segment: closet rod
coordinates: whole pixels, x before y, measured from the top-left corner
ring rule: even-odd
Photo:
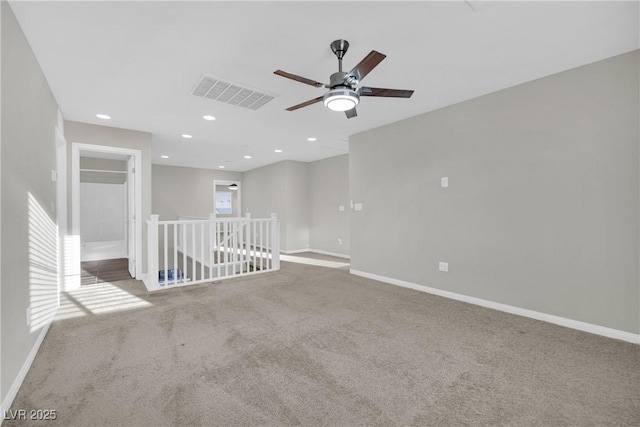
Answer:
[[[107,170],[89,169],[80,169],[80,172],[91,172],[110,173],[114,173],[125,174],[128,172],[126,171],[121,171]]]

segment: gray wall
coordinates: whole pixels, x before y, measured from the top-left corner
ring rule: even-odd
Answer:
[[[64,125],[68,156],[67,161],[69,178],[70,177],[72,164],[71,155],[73,143],[81,143],[140,150],[142,154],[142,169],[137,176],[141,176],[142,182],[143,250],[142,255],[143,259],[137,262],[142,262],[143,272],[146,272],[147,257],[146,252],[146,220],[150,218],[152,201],[151,180],[151,133],[76,122],[65,120]],[[71,205],[71,179],[69,179],[68,192],[68,206],[70,231],[72,210]]]
[[[212,184],[214,179],[220,180],[241,181],[242,206],[243,214],[250,211],[253,218],[268,218],[271,213],[277,213],[281,222],[281,250],[286,251],[304,250],[311,248],[345,255],[349,253],[349,217],[348,156],[344,155],[311,163],[284,161],[242,173],[159,165],[153,165],[153,213],[159,214],[161,219],[175,219],[181,216],[208,216],[213,206]],[[344,212],[338,212],[338,205],[346,206]],[[176,193],[182,196],[180,203],[176,203]],[[337,238],[342,238],[343,245],[337,243]]]
[[[57,284],[55,214],[53,210],[56,198],[55,183],[51,181],[51,170],[55,168],[55,131],[58,107],[44,76],[9,6],[3,1],[0,6],[2,10],[1,41],[2,122],[1,127],[2,154],[1,161],[1,253],[1,338],[1,399],[4,399],[48,318],[57,307]],[[26,308],[32,306],[32,323],[29,327],[26,322]]]
[[[636,51],[531,82],[350,137],[350,164],[351,198],[363,204],[364,211],[351,213],[351,269],[367,272],[633,333],[640,333],[639,220],[639,55]],[[438,272],[438,261],[449,261],[449,273]],[[449,176],[449,188],[440,188],[440,177]]]
[[[286,239],[287,233],[286,222],[287,212],[285,188],[286,188],[286,170],[285,161],[280,162],[244,172],[242,180],[243,184],[242,193],[242,209],[246,212],[250,212],[253,218],[268,218],[271,213],[277,213],[280,221],[280,242],[281,250],[286,250]]]
[[[0,102],[0,402],[4,401],[5,392],[2,386],[2,366],[1,362],[2,356],[2,281],[2,253],[1,246],[2,234],[1,230],[2,216],[2,180],[1,176],[2,166],[2,104],[4,102]],[[0,44],[0,100],[2,100],[2,53],[2,47]],[[3,31],[2,19],[4,5],[0,4],[0,40],[1,42]]]
[[[6,393],[2,385],[2,366],[1,362],[2,356],[2,281],[2,253],[1,246],[2,234],[1,230],[2,216],[2,177],[1,179],[2,171],[2,109],[2,102],[0,102],[0,402],[3,402]],[[2,47],[0,44],[0,100],[2,100],[2,53]],[[1,42],[3,31],[2,19],[3,13],[4,5],[0,4],[0,40]]]
[[[286,221],[287,233],[285,250],[289,251],[304,250],[309,249],[309,164],[297,161],[285,161],[285,181]]]
[[[153,196],[152,213],[160,215],[160,220],[174,220],[181,216],[193,216],[208,217],[213,210],[213,180],[220,180],[241,181],[242,173],[205,169],[170,166],[154,164],[152,168],[152,192]]]
[[[253,218],[267,218],[272,213],[277,213],[280,220],[280,242],[282,251],[292,251],[305,250],[309,248],[309,207],[308,184],[308,163],[286,160],[243,173],[242,203],[243,210],[251,212]]]
[[[350,252],[350,243],[349,220],[350,211],[349,180],[349,161],[348,154],[309,163],[309,224],[310,248],[348,256]],[[344,206],[344,211],[339,211],[339,206]],[[338,239],[342,239],[342,244],[339,244]]]

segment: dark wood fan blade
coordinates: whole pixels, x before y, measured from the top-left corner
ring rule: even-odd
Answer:
[[[376,51],[371,51],[363,60],[350,71],[350,74],[354,75],[359,80],[361,80],[383,60],[386,58],[386,55]]]
[[[293,106],[286,109],[288,111],[292,111],[311,105],[320,101],[324,98],[321,95],[320,97],[301,103]]]
[[[280,70],[275,70],[274,74],[287,78],[306,84],[316,87],[329,87],[326,84],[309,79],[293,74]]]
[[[410,98],[414,92],[413,90],[406,90],[392,89],[380,88],[362,87],[360,90],[360,96],[388,97]]]
[[[349,119],[357,116],[357,112],[355,106],[353,109],[345,111],[346,117]]]

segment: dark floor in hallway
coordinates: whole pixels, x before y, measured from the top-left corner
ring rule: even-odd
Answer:
[[[82,270],[81,285],[88,285],[106,282],[112,282],[122,280],[128,280],[132,278],[128,270],[128,258],[122,258],[118,259],[114,259],[82,262],[81,265]]]

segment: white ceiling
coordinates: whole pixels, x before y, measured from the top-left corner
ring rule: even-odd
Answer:
[[[209,168],[225,165],[227,170],[244,171],[284,159],[311,161],[348,152],[349,135],[639,48],[639,2],[506,2],[460,1],[438,2],[307,2],[187,2],[175,1],[153,2],[14,2],[10,3],[36,55],[66,119],[152,132],[154,163]],[[289,113],[285,108],[321,95],[324,91],[274,75],[276,68],[326,83],[329,75],[337,70],[337,62],[328,43],[342,37],[352,44],[343,62],[348,70],[374,49],[388,56],[362,83],[370,86],[416,90],[412,99],[363,98],[358,108],[359,117],[347,120],[343,113],[330,112],[320,103]],[[191,95],[203,72],[278,95],[256,112]],[[112,115],[110,122],[95,118],[97,112]],[[201,119],[205,113],[217,117],[212,123]],[[194,136],[189,141],[180,137],[185,132]],[[317,142],[306,141],[312,135]]]

